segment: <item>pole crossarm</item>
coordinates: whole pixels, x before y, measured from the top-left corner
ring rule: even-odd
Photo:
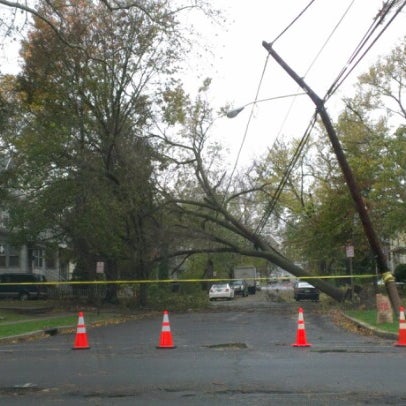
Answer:
[[[271,43],[263,41],[262,45],[276,61],[288,74],[308,95],[315,105],[318,113],[324,125],[336,156],[354,202],[370,246],[376,258],[378,269],[384,280],[394,310],[398,312],[401,305],[394,278],[388,268],[386,259],[379,240],[376,234],[358,186],[350,166],[349,165],[324,104],[324,100],[319,97],[306,83],[277,53],[273,48]]]

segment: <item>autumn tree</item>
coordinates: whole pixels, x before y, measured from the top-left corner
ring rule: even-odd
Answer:
[[[176,243],[171,248],[171,255],[184,256],[200,253],[229,253],[253,259],[260,259],[280,267],[297,276],[302,277],[311,276],[309,272],[288,259],[272,234],[264,233],[261,225],[262,219],[268,217],[268,206],[264,203],[270,192],[269,187],[270,182],[257,176],[251,176],[247,173],[232,178],[222,164],[221,151],[214,145],[210,143],[210,130],[214,120],[213,113],[205,100],[204,94],[200,94],[193,102],[186,97],[181,104],[182,108],[178,110],[174,124],[181,125],[181,131],[166,131],[156,135],[168,145],[168,170],[172,171],[172,192],[167,198],[168,209],[171,213],[171,228],[176,234]],[[343,300],[343,292],[323,280],[311,280],[329,295],[339,301]],[[194,177],[188,177],[188,183],[184,182],[185,174],[195,173]]]
[[[24,193],[24,198],[16,201],[11,207],[14,226],[23,239],[36,240],[46,238],[68,242],[74,250],[80,270],[86,279],[94,277],[96,260],[104,260],[107,265],[106,273],[107,279],[117,279],[126,270],[138,279],[147,279],[154,263],[162,229],[160,222],[159,205],[155,190],[155,178],[164,159],[159,146],[149,135],[157,122],[162,123],[161,109],[157,107],[163,91],[172,85],[171,77],[177,69],[176,64],[183,56],[185,42],[177,21],[176,9],[161,1],[144,2],[142,7],[129,7],[114,11],[102,3],[79,1],[54,4],[47,2],[41,3],[34,18],[34,25],[22,47],[23,69],[16,81],[15,98],[23,108],[16,130],[8,132],[8,141],[14,146],[14,181]],[[143,284],[139,296],[141,303],[146,304],[146,293]]]
[[[404,193],[405,171],[404,155],[405,151],[404,135],[405,121],[403,100],[405,76],[405,49],[403,44],[386,57],[379,61],[365,74],[360,77],[354,97],[345,99],[345,108],[337,120],[336,130],[356,179],[375,228],[383,243],[405,227]],[[313,147],[314,164],[308,167],[311,174],[309,186],[312,195],[311,210],[299,210],[294,213],[295,226],[286,228],[286,236],[289,246],[295,247],[302,258],[318,266],[320,272],[328,274],[345,271],[345,246],[348,241],[352,242],[356,248],[355,265],[358,273],[366,272],[371,273],[375,268],[374,257],[365,238],[361,224],[326,136],[321,129],[317,135],[317,143]]]

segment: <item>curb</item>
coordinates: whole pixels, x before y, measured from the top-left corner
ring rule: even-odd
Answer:
[[[4,337],[0,337],[0,344],[15,343],[23,342],[32,339],[39,339],[57,335],[60,334],[74,334],[77,328],[77,324],[72,326],[62,326],[47,328],[17,335]],[[133,315],[125,316],[119,315],[113,318],[86,323],[86,327],[94,328],[123,323],[130,320],[147,317],[155,314],[153,313],[147,313],[141,316]]]
[[[396,339],[398,338],[398,334],[378,329],[377,328],[366,323],[360,321],[347,315],[341,311],[340,314],[346,319],[356,325],[369,331],[375,335],[381,338],[390,339]]]
[[[27,333],[23,333],[18,335],[3,337],[0,338],[0,344],[14,343],[18,343],[26,341],[32,339],[39,339],[60,334],[66,334],[74,331],[75,327],[73,326],[61,326],[59,327],[49,328],[41,330],[32,331]]]

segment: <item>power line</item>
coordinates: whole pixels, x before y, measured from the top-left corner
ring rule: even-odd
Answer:
[[[255,233],[261,232],[275,207],[286,184],[308,140],[316,122],[317,114],[315,112],[297,148],[290,161],[278,186],[261,220],[256,229]],[[354,4],[355,0],[352,0],[337,23],[333,28],[307,69],[304,76],[306,76],[314,65],[338,28]],[[285,123],[293,105],[293,101],[286,116],[283,123]],[[283,126],[283,124],[275,140],[276,141],[280,136]]]
[[[400,12],[406,3],[406,1],[400,6],[395,14],[389,22],[385,26],[363,54],[358,59],[344,77],[344,75],[350,65],[354,60],[379,26],[384,20],[390,11],[400,0],[393,0],[384,4],[382,8],[375,18],[374,21],[358,45],[347,63],[331,86],[326,94],[325,99],[329,98],[338,88],[362,59],[377,40]],[[301,154],[313,128],[316,122],[317,111],[313,116],[294,154],[291,159],[275,192],[265,212],[256,229],[255,233],[260,232],[266,224],[270,215],[274,209],[277,203],[289,177]],[[258,98],[268,61],[267,56],[257,90],[255,100],[252,104],[251,112],[246,127],[244,134],[231,175],[227,190],[231,183],[243,147],[245,143],[250,123],[253,116],[253,111]],[[316,62],[338,28],[353,5],[355,0],[352,1],[347,8],[325,41],[306,71],[305,75],[309,74],[308,73]],[[273,41],[273,43],[281,37],[305,12],[316,0],[312,0],[299,14]],[[276,138],[279,138],[283,125]],[[284,122],[288,119],[286,116]]]
[[[315,1],[316,0],[311,0],[305,8],[290,22],[286,28],[282,30],[282,32],[270,43],[275,43],[280,37],[286,33],[288,29],[290,29],[293,25],[307,10]]]
[[[344,19],[354,4],[355,0],[352,0],[351,2],[345,11],[326,39],[323,44],[320,48],[313,60],[310,64],[308,68],[305,72],[304,77],[308,76],[307,75],[318,59],[323,51],[326,47],[337,30],[342,23]]]
[[[342,15],[338,22],[330,33],[306,70],[304,76],[305,78],[311,69],[317,61],[321,54],[323,50],[324,50],[334,34],[354,4],[355,0],[352,1]],[[295,99],[293,99],[283,120],[280,128],[274,142],[279,138],[281,134],[285,124],[292,110]],[[279,37],[282,35],[280,33]]]
[[[226,189],[226,195],[231,184],[236,168],[238,164],[241,153],[247,137],[249,127],[253,116],[255,105],[258,99],[258,97],[262,84],[269,58],[269,54],[266,58],[264,65],[259,82],[255,96],[254,101],[251,108],[249,117],[246,126],[244,133],[235,161],[232,171],[230,175],[230,179],[228,185]]]
[[[255,231],[257,233],[261,231],[265,225],[276,204],[297,161],[309,137],[311,131],[314,127],[317,115],[316,111],[309,125],[284,174],[262,218]],[[382,23],[394,5],[400,1],[395,0],[386,3],[375,18],[371,26],[360,42],[349,61],[340,73],[339,78],[345,73],[346,69],[359,53],[380,24]],[[330,97],[338,88],[348,76],[358,63],[364,58],[366,54],[378,39],[393,21],[405,5],[406,1],[404,1],[395,14],[385,26],[363,54],[359,58],[356,63],[339,83],[337,78],[326,94],[326,98]],[[348,12],[354,4],[354,0],[349,5],[340,19],[324,43],[306,72],[307,74],[316,61],[336,30],[342,22]]]
[[[246,140],[249,128],[253,115],[255,105],[258,101],[259,94],[262,84],[268,62],[269,54],[266,58],[263,70],[260,78],[255,97],[254,102],[251,103],[252,105],[249,117],[246,126],[243,137],[237,155],[230,177],[229,183],[226,189],[226,193],[227,192],[231,184],[242,150]],[[293,25],[307,10],[316,0],[311,0],[307,5],[282,31],[273,41],[274,42],[278,40],[282,35],[286,33],[288,29],[292,27]]]
[[[331,39],[334,33],[335,33],[349,11],[352,7],[355,1],[356,0],[352,0],[352,1],[342,15],[338,22],[328,36],[321,47],[306,70],[304,74],[304,77],[306,77],[319,58],[323,50],[324,50]],[[287,120],[289,116],[294,103],[295,99],[294,99],[291,104],[285,117],[283,121],[280,129],[276,138],[277,139],[280,135],[282,131],[283,127]]]
[[[328,100],[337,90],[361,61],[398,15],[406,4],[406,0],[402,3],[389,21],[377,35],[363,53],[356,59],[362,50],[370,40],[377,29],[383,22],[389,13],[396,4],[399,3],[399,0],[391,0],[393,1],[386,2],[374,19],[371,25],[361,40],[356,47],[351,56],[339,74],[326,93],[324,100]]]
[[[355,1],[356,0],[352,0],[352,1],[344,12],[340,19],[326,39],[320,49],[317,53],[308,67],[305,72],[304,77],[306,77],[318,59],[332,37],[334,33],[335,33],[349,11],[352,7]],[[295,102],[295,97],[291,103],[283,120],[277,135],[273,144],[277,141],[281,134],[288,118],[290,116],[293,106]]]
[[[264,214],[257,227],[254,234],[260,233],[265,226],[278,201],[283,190],[289,177],[299,158],[306,144],[315,125],[317,116],[317,112],[315,112],[308,126],[285,171],[274,194],[267,207]]]

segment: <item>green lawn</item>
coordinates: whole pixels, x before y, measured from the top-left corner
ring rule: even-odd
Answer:
[[[349,310],[344,312],[349,316],[355,319],[381,330],[389,332],[397,333],[399,328],[399,321],[395,314],[393,318],[393,323],[383,323],[377,324],[377,310]]]
[[[78,314],[73,313],[70,315],[65,312],[63,315],[59,315],[52,312],[45,314],[40,314],[22,313],[20,308],[18,311],[12,310],[2,310],[0,312],[0,338],[4,338],[17,335],[60,327],[70,327],[74,328],[77,326],[78,318]],[[109,313],[105,313],[87,312],[84,316],[86,325],[113,319],[116,315]]]
[[[49,319],[43,319],[27,321],[22,320],[11,323],[5,322],[0,322],[0,338],[23,334],[41,330],[44,330],[57,327],[68,326],[74,327],[77,321],[75,316],[68,316],[66,317],[61,317]]]

